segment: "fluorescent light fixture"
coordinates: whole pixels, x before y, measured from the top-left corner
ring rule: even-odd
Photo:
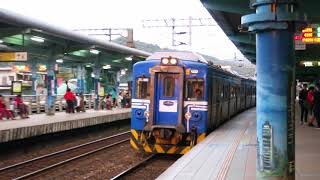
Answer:
[[[132,61],[132,57],[130,56],[125,58],[127,61]]]
[[[43,43],[44,42],[44,38],[37,36],[32,36],[34,37],[29,38],[34,41]]]
[[[121,75],[125,75],[126,73],[126,72],[123,68],[120,72]]]
[[[87,67],[91,67],[91,64],[86,64],[88,65],[84,65]]]
[[[95,49],[90,49],[90,53],[95,54],[99,54],[100,51]]]
[[[105,65],[104,64],[103,69],[110,69],[111,67],[111,65]]]
[[[0,43],[3,43],[4,41],[0,39]]]
[[[63,59],[57,59],[56,62],[59,63],[63,63],[64,62]]]
[[[114,59],[116,60],[112,60],[112,62],[119,63],[121,62],[121,59]]]
[[[304,62],[303,64],[307,67],[312,67],[313,65],[313,63],[311,62]]]

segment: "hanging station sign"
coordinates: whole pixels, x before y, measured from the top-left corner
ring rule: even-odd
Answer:
[[[13,62],[20,61],[27,61],[27,52],[0,52],[0,61],[8,62],[15,61]]]

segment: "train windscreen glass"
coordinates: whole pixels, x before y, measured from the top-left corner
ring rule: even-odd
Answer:
[[[203,100],[204,96],[204,80],[199,78],[191,78],[186,80],[185,93],[185,100]]]
[[[136,83],[136,98],[143,99],[148,99],[150,96],[149,79],[150,78],[137,78]]]
[[[175,79],[170,77],[166,77],[164,80],[164,96],[167,97],[172,97],[174,96],[175,80]]]

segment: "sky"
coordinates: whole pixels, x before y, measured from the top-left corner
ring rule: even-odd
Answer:
[[[232,59],[236,56],[241,59],[245,59],[241,53],[226,36],[218,25],[202,27],[194,27],[191,29],[192,35],[192,46],[179,46],[172,47],[172,28],[143,28],[142,20],[151,19],[164,19],[179,18],[186,19],[190,17],[195,18],[212,18],[199,0],[89,0],[55,0],[51,1],[45,0],[0,0],[1,8],[7,9],[15,12],[24,15],[52,24],[72,30],[76,29],[99,28],[133,28],[134,36],[134,40],[137,40],[158,45],[162,48],[175,48],[179,50],[190,50],[213,56],[222,59]],[[179,41],[189,43],[189,35],[178,35],[174,37]],[[188,28],[176,28],[176,32],[188,31]],[[213,19],[211,24],[216,24]]]

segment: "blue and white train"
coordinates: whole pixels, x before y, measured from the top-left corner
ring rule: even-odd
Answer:
[[[200,56],[191,52],[159,52],[153,54],[144,61],[134,64],[133,71],[132,96],[131,135],[130,145],[135,149],[149,153],[185,154],[195,145],[204,139],[207,134],[238,113],[255,105],[255,81],[250,79],[245,79],[212,65]]]

